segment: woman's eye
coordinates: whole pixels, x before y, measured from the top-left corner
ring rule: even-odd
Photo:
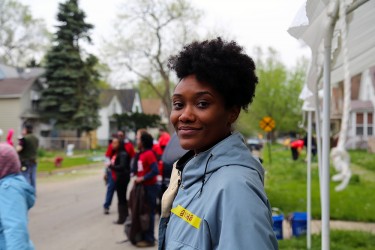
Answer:
[[[178,110],[182,108],[183,106],[184,105],[180,102],[173,102],[172,105],[174,110]]]
[[[204,109],[202,108],[207,108],[209,105],[209,103],[205,101],[202,101],[198,102],[198,106],[197,104],[198,108]]]

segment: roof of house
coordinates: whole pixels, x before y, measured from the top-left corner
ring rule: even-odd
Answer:
[[[13,67],[3,64],[0,63],[0,79],[9,78],[15,78],[19,77],[19,73],[17,69],[18,68]]]
[[[351,102],[351,111],[370,111],[374,110],[374,107],[371,101],[353,100]]]
[[[106,90],[102,90],[100,94],[100,103],[102,107],[107,106],[108,106],[110,102],[115,94],[117,96],[121,104],[123,112],[131,112],[137,91],[136,89],[118,89],[120,90],[113,89],[110,89]]]
[[[45,69],[40,67],[36,67],[34,68],[27,68],[23,70],[20,74],[21,77],[26,79],[29,78],[38,77],[45,73]]]
[[[143,111],[145,114],[154,115],[160,115],[160,110],[162,103],[163,102],[159,99],[143,99],[141,100]]]
[[[24,91],[28,89],[34,82],[34,81],[38,78],[35,77],[26,79],[20,78],[14,78],[0,79],[0,98],[9,98],[20,97]]]

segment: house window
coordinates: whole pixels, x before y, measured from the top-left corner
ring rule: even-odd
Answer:
[[[374,118],[373,113],[369,113],[371,112],[367,113],[356,113],[356,135],[360,136],[364,136],[365,134],[365,133],[369,136],[373,136],[374,134]]]
[[[32,100],[32,103],[31,108],[32,106],[32,111],[37,112],[39,111],[39,100]]]
[[[368,117],[367,115],[367,123],[368,121],[367,130],[367,134],[370,136],[374,135],[374,120],[373,113],[367,113]]]
[[[31,103],[31,107],[32,111],[36,112],[39,111],[40,95],[40,93],[34,90],[31,90],[30,95]]]
[[[364,134],[364,114],[362,113],[356,113],[356,135],[363,136]]]

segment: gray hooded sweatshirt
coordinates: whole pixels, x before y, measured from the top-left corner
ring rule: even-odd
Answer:
[[[210,149],[195,156],[192,151],[183,156],[176,165],[181,172],[181,183],[176,197],[173,203],[170,217],[165,231],[161,232],[166,237],[159,242],[159,247],[169,250],[184,249],[192,249],[253,250],[268,250],[279,249],[273,229],[271,209],[263,187],[264,171],[259,161],[252,156],[239,133],[235,133],[221,141]]]

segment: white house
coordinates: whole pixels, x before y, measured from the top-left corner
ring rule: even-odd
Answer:
[[[99,111],[99,115],[101,123],[101,126],[97,129],[96,134],[98,141],[99,145],[103,146],[107,145],[108,142],[111,137],[117,130],[117,125],[115,120],[113,117],[114,114],[130,113],[139,112],[143,112],[140,97],[138,91],[135,89],[121,89],[117,90],[113,89],[107,90],[102,90],[100,94],[100,103],[101,107]],[[133,135],[127,135],[131,137]]]
[[[40,121],[39,108],[40,95],[41,85],[43,81],[41,76],[44,71],[42,68],[32,68],[20,70],[6,65],[0,64],[0,129],[4,131],[3,140],[10,129],[14,129],[13,143],[16,143],[17,138],[21,133],[22,125],[26,122],[31,123],[34,127],[34,133],[38,136],[43,136],[43,129],[49,125],[44,124]]]
[[[375,99],[375,65],[363,72],[352,77],[351,84],[350,123],[349,121],[348,138],[346,146],[348,148],[367,148],[367,143],[370,137],[375,137],[374,125],[375,121],[374,115]],[[343,82],[334,83],[332,90],[332,106],[331,118],[337,131],[341,122],[341,118],[343,106]]]
[[[375,96],[375,66],[367,70],[362,73],[359,86],[358,97],[357,99],[351,101],[350,120],[350,125],[348,147],[352,148],[356,148],[358,147],[363,148],[367,147],[367,142],[370,137],[375,137],[374,128],[374,124],[375,120],[374,118]]]

